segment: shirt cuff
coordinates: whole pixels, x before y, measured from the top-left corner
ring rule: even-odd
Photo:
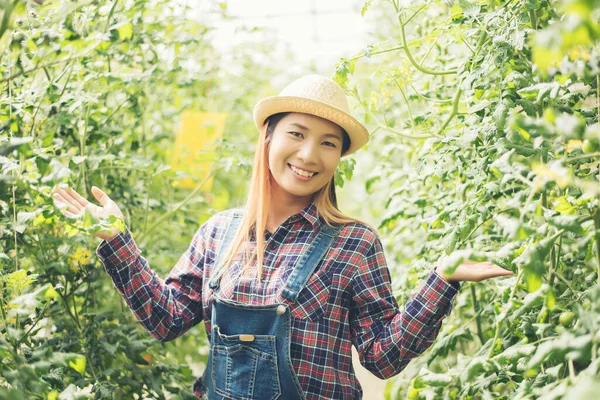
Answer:
[[[109,273],[114,272],[123,266],[129,264],[133,260],[139,256],[141,252],[137,246],[128,228],[125,226],[125,232],[120,232],[114,237],[107,241],[103,240],[96,249],[96,253],[104,265],[107,272]]]
[[[436,310],[433,316],[434,323],[438,323],[450,314],[452,309],[452,303],[460,288],[460,282],[457,281],[449,282],[443,278],[434,270],[432,270],[425,283],[423,290],[419,293],[420,301],[432,310]]]
[[[460,281],[448,281],[445,279],[439,274],[438,275],[437,271],[435,267],[432,272],[436,277],[440,279],[446,283],[450,285],[458,291],[461,287]]]

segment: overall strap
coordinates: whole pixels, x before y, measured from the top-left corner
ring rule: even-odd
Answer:
[[[236,211],[234,211],[232,220],[226,231],[216,254],[215,270],[209,282],[209,286],[212,290],[218,287],[222,273],[224,272],[225,258],[235,234],[237,231],[241,221],[243,213]]]
[[[308,250],[304,253],[291,273],[281,294],[290,301],[296,301],[298,295],[304,287],[320,261],[328,249],[332,241],[339,234],[339,229],[334,229],[326,225],[324,225],[310,246]]]

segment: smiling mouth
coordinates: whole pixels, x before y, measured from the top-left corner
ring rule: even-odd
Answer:
[[[310,178],[318,174],[318,172],[308,172],[295,167],[288,163],[288,165],[293,172],[302,177],[306,178]]]

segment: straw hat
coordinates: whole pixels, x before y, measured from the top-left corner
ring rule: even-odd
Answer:
[[[294,81],[284,88],[278,96],[266,97],[259,101],[254,109],[253,115],[256,126],[261,129],[269,116],[282,112],[296,112],[314,115],[328,120],[335,123],[344,129],[350,137],[350,147],[342,156],[351,154],[367,143],[369,138],[367,129],[357,120],[350,115],[347,99],[343,90],[337,83],[330,79],[319,75],[311,74],[302,77]]]

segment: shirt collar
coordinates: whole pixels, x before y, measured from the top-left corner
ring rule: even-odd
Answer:
[[[315,230],[319,230],[321,223],[315,202],[312,199],[311,202],[304,207],[299,213],[295,214],[290,217],[290,222],[293,223],[297,221],[302,218],[309,222]]]

